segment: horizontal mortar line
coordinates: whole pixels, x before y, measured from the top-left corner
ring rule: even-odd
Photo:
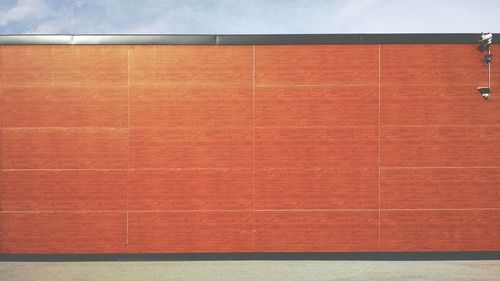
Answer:
[[[53,88],[78,88],[80,87],[85,88],[125,88],[123,87],[137,88],[172,87],[188,87],[197,86],[220,87],[228,88],[235,87],[247,87],[251,88],[251,83],[244,83],[226,84],[221,82],[211,83],[206,83],[202,82],[198,83],[150,83],[146,82],[144,83],[133,83],[129,86],[126,84],[109,84],[87,83],[70,83],[66,84],[62,83],[51,83],[24,85],[7,84],[1,87],[5,89],[14,88],[36,88],[40,87]],[[328,84],[310,85],[306,84],[302,85],[284,84],[264,84],[262,85],[256,85],[257,88],[274,87],[359,87],[364,86],[377,87],[378,84]],[[427,86],[425,87],[434,86],[449,86],[449,84],[396,84],[384,84],[380,86]],[[463,84],[455,83],[452,85],[461,86],[469,86],[475,89],[477,88],[477,84]],[[396,96],[402,98],[405,96]]]
[[[459,208],[455,209],[451,208],[438,208],[434,209],[430,208],[415,209],[411,208],[405,209],[399,209],[381,208],[380,211],[437,211],[461,211],[484,210],[500,210],[500,208]],[[366,209],[345,209],[339,208],[341,209],[257,209],[254,211],[260,211],[264,212],[269,211],[277,211],[292,212],[296,211],[300,212],[304,212],[327,211],[378,211],[380,208]]]
[[[40,83],[36,82],[26,85],[26,83],[10,82],[3,82],[3,88],[20,87],[33,87],[44,86],[69,87],[73,86],[77,87],[82,86],[94,86],[117,87],[125,87],[129,86],[126,81],[114,83],[101,83],[82,81],[76,81],[60,82]],[[158,82],[154,81],[138,82],[131,81],[130,87],[139,86],[179,86],[202,85],[234,86],[242,86],[246,85],[251,87],[254,84],[250,81],[227,83],[217,81],[199,82]],[[326,87],[345,86],[349,87],[364,86],[378,86],[378,82],[366,82],[364,83],[336,83],[314,84],[256,84],[255,87]],[[426,82],[418,83],[392,82],[390,83],[381,83],[381,86],[444,86],[448,87],[459,86],[466,86],[477,87],[477,82],[454,82],[453,84],[445,83],[428,83]],[[51,74],[66,74],[66,72],[56,73],[52,72]],[[14,74],[25,74],[23,73],[11,73]],[[118,73],[120,74],[127,74],[126,73]],[[154,75],[154,72],[149,73]],[[5,72],[6,75],[9,72]]]
[[[284,129],[289,128],[352,128],[379,128],[379,125],[376,124],[372,125],[313,125],[315,126],[307,125],[285,125],[263,126],[256,126],[254,127],[260,129],[273,128],[280,128]],[[500,129],[500,125],[489,125],[479,124],[477,125],[380,125],[381,128],[443,128],[450,127],[463,128],[486,127],[499,127]]]
[[[201,129],[214,130],[235,129],[252,129],[252,124],[245,124],[240,126],[232,125],[217,125],[217,127],[208,127],[205,125],[200,125],[166,126],[168,125],[160,126],[159,125],[153,126],[138,126],[124,127],[102,126],[24,126],[5,126],[1,129],[15,130],[28,129],[56,129],[60,130],[65,129],[103,129],[101,130],[110,129],[159,129]],[[319,128],[317,129],[326,128],[378,128],[380,125],[375,124],[371,125],[281,125],[259,126],[255,126],[256,129],[275,129],[298,128]],[[500,127],[500,125],[480,124],[475,125],[381,125],[380,128],[435,128],[452,127],[461,128]]]
[[[8,211],[6,210],[0,211],[0,213],[128,213],[151,213],[182,212],[253,212],[252,209],[209,209],[191,210],[173,209],[171,210],[96,210],[52,210],[24,211]],[[379,211],[378,207],[373,209],[257,209],[253,210],[259,212],[346,212],[369,211]],[[415,208],[401,209],[390,209],[382,208],[381,211],[500,211],[500,208],[463,208],[459,209],[447,208],[438,208],[434,209],[430,208],[414,209]]]
[[[345,163],[339,163],[339,166],[316,166],[312,167],[294,166],[270,166],[260,165],[264,167],[255,167],[255,169],[260,170],[348,170],[357,169],[355,170],[362,169],[378,169],[378,164],[368,165],[345,165]]]
[[[215,209],[210,209],[190,210],[184,210],[180,209],[170,210],[128,210],[129,214],[131,212],[139,213],[154,212],[252,212],[251,208],[247,209],[219,209],[221,210]]]
[[[477,82],[479,83],[473,82],[462,82],[432,83],[425,82],[417,83],[396,82],[381,82],[381,86],[393,86],[397,85],[402,86],[442,86],[447,87],[462,86],[466,86],[477,87],[477,84],[483,82]]]
[[[88,81],[82,81],[52,82],[38,83],[34,82],[30,83],[10,82],[3,82],[5,88],[16,87],[27,87],[50,86],[62,87],[65,86],[99,86],[122,87],[126,87],[149,86],[147,87],[156,86],[203,86],[201,85],[214,86],[227,87],[246,86],[251,87],[252,83],[251,81],[238,82],[228,83],[216,81],[210,82],[154,82],[149,81],[143,82],[137,82],[131,81],[130,85],[128,85],[126,79],[122,79],[115,83],[103,83]],[[57,72],[53,74],[58,75]],[[126,74],[125,72],[120,74]]]
[[[64,74],[72,75],[76,75],[97,74],[95,73],[104,74],[127,74],[127,70],[121,70],[119,68],[124,68],[123,63],[116,63],[111,65],[119,69],[120,70],[102,70],[101,68],[97,67],[90,69],[86,69],[80,65],[77,65],[78,62],[82,61],[82,58],[74,58],[73,62],[77,64],[73,67],[69,66],[72,61],[67,61],[60,65],[71,67],[71,71],[55,70],[54,68],[50,69],[51,66],[48,66],[49,70],[44,72],[49,75],[53,74],[57,75]],[[36,74],[47,69],[40,69],[40,71],[27,71],[20,71],[15,69],[14,67],[8,66],[8,70],[3,71],[4,74]],[[31,60],[26,59],[19,61],[15,61],[16,65],[28,64],[32,61],[36,61],[36,56],[32,57]],[[6,61],[4,61],[4,67],[6,63],[7,64],[13,64]],[[5,58],[9,58],[8,54]]]
[[[496,169],[500,168],[500,166],[431,166],[411,167],[397,167],[399,166],[391,167],[384,167],[382,166],[379,168],[388,170],[393,169]]]
[[[190,171],[195,170],[193,171],[200,170],[250,170],[253,168],[249,168],[241,167],[242,168],[234,167],[223,168],[213,167],[204,167],[200,168],[194,167],[189,168],[109,168],[105,168],[101,169],[97,168],[61,168],[63,169],[55,168],[2,168],[2,171],[129,171],[181,171],[186,170]]]
[[[500,124],[494,125],[496,124],[463,124],[465,125],[457,124],[433,124],[431,125],[382,125],[379,127],[384,128],[428,128],[449,127],[500,127]]]
[[[240,126],[230,125],[214,125],[217,127],[211,127],[206,125],[202,125],[188,126],[190,125],[182,126],[131,126],[130,129],[166,129],[164,130],[171,129],[199,129],[214,130],[223,131],[226,129],[230,130],[233,129],[240,129],[242,130],[255,128],[258,129],[275,128],[279,129],[294,128],[345,128],[345,127],[349,128],[353,127],[366,128],[378,128],[378,125],[335,125],[325,126],[321,125],[313,126],[289,125],[281,126],[257,126],[253,127],[252,125],[245,124]],[[25,128],[23,127],[15,127],[18,128]],[[68,127],[71,128],[78,128],[76,127]]]
[[[336,84],[257,84],[256,87],[332,87],[345,86],[349,87],[366,86],[378,86],[378,82],[368,82],[366,83],[362,83],[344,84],[340,83]],[[424,82],[420,83],[381,83],[381,86],[397,86],[395,85],[402,86],[445,86],[450,87],[450,83],[427,83]],[[476,83],[472,83],[470,82],[464,83],[457,82],[452,84],[454,86],[466,86],[477,87]]]
[[[200,129],[213,130],[236,129],[251,129],[253,126],[245,124],[240,126],[230,125],[218,125],[215,127],[211,127],[204,125],[197,125],[189,126],[191,125],[179,126],[140,126],[122,127],[100,126],[39,126],[35,127],[31,126],[4,126],[3,129],[13,130],[30,129],[34,130],[39,129],[56,129],[60,130],[65,129],[103,129],[101,130],[110,129],[166,129]],[[255,126],[256,129],[275,129],[298,128],[324,129],[331,128],[378,128],[378,125],[374,124],[375,125],[283,125]],[[381,125],[380,128],[444,128],[448,127],[457,128],[465,128],[500,127],[500,125],[476,124],[478,125]]]
[[[366,86],[370,86],[377,87],[378,83],[376,82],[372,82],[374,83],[365,83],[345,84],[260,84],[254,85],[257,87],[353,87]]]
[[[349,167],[343,166],[336,166],[314,167],[255,167],[256,170],[307,170],[305,171],[319,170],[361,170],[378,169],[378,165],[362,166],[356,166]]]
[[[233,83],[215,82],[148,82],[135,82],[131,81],[130,88],[139,87],[167,87],[171,86],[178,87],[201,86],[208,86],[228,88],[235,87],[245,87],[252,88],[252,82],[237,82]]]
[[[41,130],[45,130],[49,129],[54,130],[73,130],[71,129],[80,130],[87,130],[85,129],[92,130],[129,130],[129,128],[127,127],[94,127],[78,126],[58,127],[44,127],[40,126],[42,127],[2,127],[3,130],[37,130],[37,129]]]
[[[1,170],[6,172],[11,171],[126,171],[129,169],[125,168],[119,168],[113,169],[115,168],[99,169],[91,169],[93,168],[85,169],[81,169],[77,168],[73,169],[69,168],[65,168],[61,169],[57,168],[39,168],[41,169],[33,168],[2,168]]]
[[[311,126],[303,125],[305,126],[299,125],[286,125],[266,126],[255,126],[255,129],[278,129],[297,128],[301,128],[308,129],[306,128],[317,129],[340,128],[376,128],[380,127],[376,124],[372,125],[319,125]]]
[[[128,171],[126,170],[135,171],[181,171],[185,170],[189,171],[204,170],[252,170],[252,168],[238,167],[192,167],[188,168],[101,168],[103,169],[97,168],[2,168],[2,171]],[[283,170],[303,170],[308,171],[331,170],[361,170],[378,169],[378,166],[374,165],[375,166],[363,166],[347,167],[342,166],[334,167],[336,166],[322,167],[264,167],[260,168],[255,166],[255,169],[260,171]]]
[[[37,129],[55,129],[59,130],[68,129],[99,129],[103,130],[108,129],[118,129],[122,130],[137,129],[190,129],[196,129],[217,130],[222,131],[225,129],[252,129],[252,124],[239,125],[241,126],[233,125],[216,125],[215,127],[211,125],[211,127],[206,125],[196,125],[192,126],[188,125],[180,126],[140,126],[122,127],[100,126],[38,126],[34,127],[24,126],[17,126],[15,127],[5,126],[1,129],[15,130],[28,129],[36,130]]]
[[[82,82],[74,81],[70,82],[62,82],[40,83],[30,83],[26,85],[27,83],[20,84],[22,83],[3,82],[2,88],[21,88],[44,87],[83,87],[81,86],[88,87],[127,87],[127,82],[111,83],[102,83],[90,82],[80,81]]]
[[[125,89],[129,87],[127,85],[123,85],[95,84],[61,84],[55,83],[53,84],[49,84],[21,85],[4,85],[0,88],[5,89],[27,88],[41,88],[39,87],[55,88],[98,88],[96,87],[103,88],[123,88]]]
[[[380,210],[378,208],[368,209],[345,209],[339,208],[341,209],[255,209],[255,211],[266,212],[277,212],[281,211],[286,212],[310,212],[329,211],[376,211]]]
[[[381,211],[478,211],[482,210],[486,211],[491,210],[495,211],[496,210],[500,210],[500,208],[455,208],[457,209],[449,208],[434,208],[436,209],[430,208],[425,208],[417,209],[413,208],[401,209],[395,209],[397,208],[392,209],[388,209],[382,208]]]
[[[252,209],[225,209],[221,210],[213,209],[191,210],[184,210],[130,210],[127,212],[135,212],[139,213],[150,212],[252,212]],[[260,209],[262,210],[256,209],[254,211],[268,212],[271,211],[296,212],[294,211],[301,212],[331,211],[333,212],[350,211],[354,212],[359,211],[378,211],[379,209]],[[500,208],[465,208],[461,209],[443,208],[438,209],[380,209],[382,211],[480,211],[482,210],[487,211],[493,211],[500,210]]]
[[[39,211],[0,211],[0,213],[125,213],[144,213],[149,212],[147,213],[156,212],[252,212],[252,209],[230,210],[212,210],[209,209],[205,210],[127,210],[106,210],[102,211],[98,210],[63,210],[51,211],[47,210]]]
[[[131,124],[130,129],[196,129],[217,130],[222,131],[226,129],[233,129],[251,130],[253,127],[251,123],[244,123],[246,124],[238,125],[227,125],[215,124],[193,125],[186,125],[170,126],[166,125],[160,126],[162,125],[150,126],[140,126],[132,125]]]
[[[98,210],[100,211],[94,210],[62,210],[52,211],[46,210],[40,211],[10,211],[2,210],[0,213],[124,213],[128,212],[124,210],[123,211],[115,210],[114,211],[108,210]]]

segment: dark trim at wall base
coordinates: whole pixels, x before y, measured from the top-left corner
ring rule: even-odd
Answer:
[[[462,252],[316,252],[312,253],[296,252],[285,253],[281,252],[265,253],[182,253],[148,254],[0,254],[0,262],[49,262],[90,261],[219,261],[250,260],[272,260],[276,261],[297,260],[333,260],[372,261],[422,261],[453,260],[500,260],[500,251],[466,251]]]
[[[450,33],[440,34],[436,33],[428,34],[430,33],[423,34],[414,33],[412,34],[302,34],[248,35],[167,35],[151,34],[153,35],[124,35],[90,35],[0,35],[0,45],[297,45],[320,44],[478,44],[479,34],[467,33]],[[500,43],[500,34],[496,33],[493,37],[493,44]]]

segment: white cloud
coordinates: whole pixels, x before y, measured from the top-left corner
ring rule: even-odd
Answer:
[[[6,11],[0,13],[0,26],[4,26],[8,24],[17,22],[26,21],[31,21],[41,19],[47,16],[48,10],[46,4],[44,0],[20,0],[11,8]]]
[[[496,16],[497,11],[500,10],[500,1],[488,0],[467,1],[465,0],[421,0],[417,1],[403,0],[388,0],[386,1],[377,1],[376,4],[372,3],[369,8],[361,13],[357,16],[340,23],[339,28],[347,32],[384,33],[422,33],[426,32],[430,33],[449,32],[478,32],[485,31],[500,32],[500,18]]]
[[[359,0],[355,1],[344,1],[342,5],[338,10],[336,14],[335,19],[339,22],[350,22],[362,19],[361,17],[370,12],[371,9],[378,4],[379,6],[380,3],[373,0]]]
[[[500,9],[500,1],[496,0],[365,0],[240,0],[49,0],[20,0],[0,14],[0,33],[181,33],[204,34],[243,33],[353,33],[466,32],[479,32],[483,31],[500,32],[500,18],[495,15]],[[15,0],[0,0],[0,11],[3,2],[11,2]],[[479,17],[478,12],[482,12],[483,16]]]

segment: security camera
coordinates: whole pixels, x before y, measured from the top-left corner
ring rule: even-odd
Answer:
[[[489,87],[478,87],[478,90],[479,92],[485,100],[488,100],[491,96],[491,91]]]
[[[480,41],[480,45],[478,48],[479,51],[482,52],[489,49],[492,43],[493,34],[491,33],[482,33],[480,36],[479,43]]]
[[[481,43],[485,41],[491,40],[493,36],[492,33],[485,33],[483,32],[480,37],[480,40],[479,40]]]
[[[486,41],[479,46],[478,47],[477,49],[481,52],[483,52],[489,49],[492,43],[491,44],[491,40],[487,41]]]
[[[483,63],[487,65],[491,63],[493,58],[493,55],[492,54],[488,54],[484,56],[483,59]]]

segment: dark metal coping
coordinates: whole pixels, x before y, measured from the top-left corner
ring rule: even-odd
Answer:
[[[97,44],[102,45],[297,45],[320,44],[478,44],[479,34],[467,33],[448,33],[442,34],[434,33],[420,34],[415,33],[411,34],[289,34],[267,35],[89,35],[0,35],[0,45],[93,45]],[[500,43],[500,34],[496,33],[493,37],[493,43]]]
[[[500,251],[469,251],[465,252],[316,252],[310,253],[298,252],[282,253],[284,252],[262,253],[179,253],[157,254],[0,254],[0,262],[18,261],[25,262],[43,262],[47,261],[54,262],[79,261],[206,261],[265,260],[280,260],[284,261],[291,260],[331,260],[374,261],[418,261],[451,260],[500,260]]]

